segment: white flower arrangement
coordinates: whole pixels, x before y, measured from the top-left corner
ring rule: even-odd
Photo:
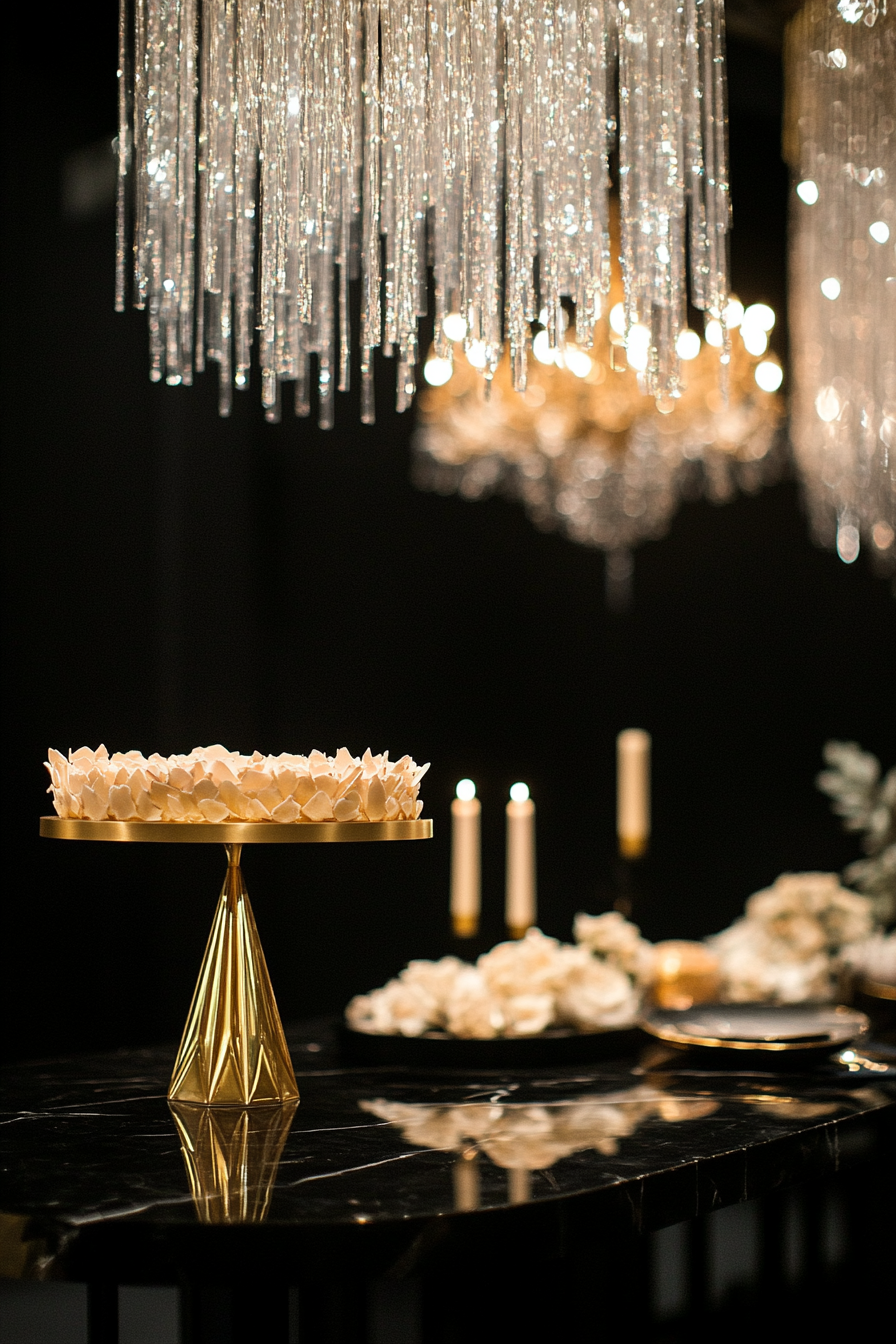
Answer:
[[[877,918],[886,924],[896,916],[896,766],[881,779],[881,765],[876,757],[864,751],[855,743],[833,740],[824,745],[823,756],[828,768],[817,776],[817,786],[831,798],[834,812],[843,818],[845,829],[864,833],[862,846],[868,857],[851,863],[842,873],[845,881],[872,899]]]
[[[781,875],[772,886],[749,897],[744,915],[725,930],[705,941],[719,955],[723,1000],[731,1002],[765,1002],[796,1003],[833,996],[839,962],[849,945],[866,940],[874,930],[874,914],[871,899],[843,888],[835,874],[805,873]]]
[[[616,1092],[545,1105],[474,1103],[446,1106],[405,1103],[379,1098],[359,1102],[362,1110],[399,1128],[406,1143],[441,1151],[464,1152],[474,1145],[497,1166],[505,1169],[544,1170],[565,1157],[590,1149],[608,1157],[618,1152],[619,1140],[629,1137],[643,1122],[656,1117],[671,1123],[708,1116],[718,1109],[719,1101],[706,1098],[678,1098],[644,1084]]]
[[[419,818],[424,804],[418,799],[419,784],[429,765],[418,767],[408,755],[393,763],[386,753],[374,757],[368,749],[360,759],[341,747],[333,758],[315,750],[306,756],[283,753],[279,756],[243,755],[215,745],[167,758],[155,753],[147,758],[138,751],[109,754],[104,745],[95,750],[84,747],[66,756],[50,748],[48,761],[53,805],[59,817],[96,820],[189,822],[268,821],[277,823],[406,820]]]
[[[569,1026],[583,1031],[635,1023],[652,964],[650,944],[640,938],[639,930],[615,911],[599,916],[577,916],[575,930],[578,945],[563,944],[532,927],[522,939],[498,944],[472,965],[450,956],[436,962],[413,960],[395,979],[368,994],[356,996],[346,1008],[346,1021],[354,1030],[372,1034],[419,1036],[434,1030],[469,1039],[536,1035],[552,1026]]]

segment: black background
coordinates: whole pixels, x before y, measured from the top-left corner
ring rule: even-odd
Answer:
[[[378,366],[378,424],[362,428],[355,393],[337,399],[337,429],[321,433],[310,420],[265,425],[255,385],[220,422],[211,374],[190,391],[149,384],[144,316],[113,314],[113,211],[66,212],[63,187],[73,156],[115,134],[115,5],[61,8],[46,33],[30,21],[7,46],[3,244],[6,561],[3,1034],[13,1056],[175,1038],[185,1017],[224,865],[215,848],[61,844],[37,839],[47,746],[179,751],[217,740],[240,750],[388,749],[434,763],[421,791],[437,829],[431,844],[254,849],[243,864],[283,1017],[340,1009],[350,994],[382,982],[411,957],[448,951],[448,806],[458,777],[474,776],[483,802],[485,942],[502,935],[503,805],[512,780],[527,779],[538,807],[540,923],[565,938],[576,910],[608,908],[614,881],[614,734],[638,724],[654,734],[654,839],[639,913],[647,936],[701,936],[731,922],[748,894],[786,870],[839,868],[858,852],[812,784],[827,737],[856,739],[891,763],[896,751],[893,708],[894,628],[892,590],[860,560],[850,567],[810,544],[796,484],[789,480],[723,507],[684,503],[667,537],[636,552],[634,609],[619,617],[604,610],[602,555],[532,529],[517,506],[498,500],[475,504],[418,493],[408,483],[412,416],[393,413],[393,364]],[[744,302],[769,301],[780,315],[774,345],[784,359],[787,172],[780,159],[781,72],[773,36],[730,40],[733,285]]]

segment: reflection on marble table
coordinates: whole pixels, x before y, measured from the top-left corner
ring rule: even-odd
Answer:
[[[173,1281],[186,1257],[202,1257],[212,1231],[219,1261],[231,1229],[207,1223],[243,1223],[239,1256],[360,1256],[387,1242],[397,1255],[436,1220],[466,1223],[470,1210],[504,1212],[508,1236],[524,1202],[528,1219],[587,1209],[590,1227],[648,1229],[748,1198],[884,1150],[896,1133],[896,1070],[873,1059],[826,1063],[804,1073],[705,1070],[684,1054],[656,1053],[574,1069],[425,1074],[407,1069],[353,1069],[340,1066],[332,1024],[310,1023],[287,1033],[303,1100],[291,1117],[274,1109],[265,1121],[201,1114],[172,1117],[165,1095],[171,1051],[158,1049],[19,1065],[6,1071],[0,1128],[5,1173],[0,1208],[21,1240],[17,1273],[81,1278],[108,1264],[126,1281]]]

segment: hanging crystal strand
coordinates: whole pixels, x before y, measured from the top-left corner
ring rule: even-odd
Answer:
[[[148,319],[150,351],[150,379],[157,382],[162,378],[163,346],[158,297],[161,281],[162,224],[158,182],[158,175],[165,172],[161,109],[160,105],[163,81],[164,31],[162,21],[162,5],[160,0],[148,0],[146,10],[146,155],[144,171],[147,177],[142,287],[144,300],[148,307]]]
[[[251,364],[251,348],[254,332],[255,225],[257,208],[259,136],[259,50],[261,35],[261,16],[259,4],[244,0],[237,9],[236,24],[235,124],[234,133],[234,264],[233,270],[234,344],[234,383],[237,388],[248,387]]]
[[[513,386],[517,392],[525,392],[527,384],[527,350],[528,324],[526,316],[530,259],[524,252],[523,214],[522,115],[523,83],[523,59],[521,0],[508,0],[504,13],[505,59],[505,162],[506,183],[505,265],[505,339],[509,346]]]
[[[153,277],[154,296],[150,301],[157,306],[160,344],[163,351],[165,381],[172,386],[182,382],[182,362],[179,341],[178,285],[179,163],[179,110],[182,0],[164,5],[160,30],[160,91],[157,147],[160,163],[154,176],[154,187],[158,202],[159,245],[155,251]]]
[[[262,387],[262,403],[267,412],[277,407],[279,376],[279,319],[283,317],[283,304],[279,300],[285,285],[281,231],[282,197],[281,162],[282,122],[284,98],[280,80],[283,73],[282,35],[284,12],[282,5],[267,5],[262,9],[261,24],[262,75],[259,112],[261,173],[260,187],[261,219],[257,321]]]
[[[500,188],[498,171],[500,122],[498,116],[499,95],[497,61],[497,5],[494,0],[470,0],[470,67],[473,111],[468,139],[468,201],[463,220],[463,249],[469,258],[469,292],[470,325],[466,339],[466,350],[472,350],[474,341],[482,343],[477,356],[488,380],[493,376],[501,354],[500,294]]]
[[[375,420],[373,369],[373,350],[380,344],[382,328],[380,254],[380,114],[379,7],[378,0],[364,0],[364,102],[363,207],[361,258],[362,285],[361,344],[361,423],[373,424]]]
[[[180,69],[178,127],[178,212],[177,261],[178,333],[182,367],[182,380],[185,385],[192,385],[194,354],[194,325],[196,302],[195,245],[196,223],[196,167],[197,25],[196,0],[183,0],[180,40]]]
[[[119,0],[118,57],[117,77],[118,83],[118,132],[116,145],[118,165],[116,213],[116,234],[115,311],[123,312],[126,306],[127,272],[126,195],[129,160],[130,135],[128,115],[128,25],[127,0]]]
[[[208,205],[208,116],[209,104],[207,86],[210,67],[210,41],[211,27],[206,10],[206,0],[199,0],[199,23],[201,43],[198,56],[198,98],[196,172],[196,188],[198,200],[196,238],[194,244],[194,257],[196,300],[196,317],[194,363],[196,373],[205,371],[206,349],[206,243],[209,228]]]
[[[451,360],[453,347],[444,330],[443,323],[449,310],[445,261],[447,247],[448,203],[447,197],[453,177],[450,131],[450,95],[449,91],[451,51],[447,5],[447,0],[429,0],[427,7],[427,35],[429,66],[426,129],[426,146],[428,181],[428,196],[431,218],[435,307],[434,316],[434,349],[438,356]]]
[[[355,257],[356,217],[359,209],[357,136],[359,123],[358,113],[361,91],[360,43],[359,39],[361,24],[360,0],[345,0],[342,32],[344,76],[341,148],[341,203],[339,261],[339,391],[348,391],[350,386],[350,360],[351,352],[349,298],[348,284]]]
[[[235,11],[234,0],[205,0],[204,21],[210,28],[207,48],[208,74],[203,79],[203,86],[208,143],[207,149],[203,241],[203,281],[207,295],[206,354],[219,363],[219,414],[229,416],[232,400],[231,373],[234,195],[234,73]]]
[[[146,10],[146,0],[135,0],[134,79],[133,110],[135,183],[134,222],[134,306],[139,309],[145,308],[148,285],[148,159],[146,151],[148,122],[147,89],[149,53],[147,39],[148,16]]]

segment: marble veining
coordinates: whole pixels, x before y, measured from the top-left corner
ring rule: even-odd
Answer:
[[[896,1131],[896,1065],[881,1055],[852,1068],[827,1060],[805,1072],[704,1069],[690,1056],[646,1044],[641,1057],[548,1071],[426,1074],[405,1068],[341,1068],[331,1025],[311,1022],[288,1033],[302,1101],[292,1116],[276,1108],[234,1115],[168,1106],[165,1089],[173,1052],[161,1049],[25,1064],[8,1070],[2,1097],[3,1213],[22,1220],[22,1238],[43,1237],[49,1248],[40,1264],[59,1260],[55,1272],[64,1273],[80,1237],[89,1231],[96,1249],[123,1228],[166,1240],[203,1223],[266,1223],[269,1233],[315,1235],[315,1229],[384,1228],[583,1199],[636,1227],[655,1226],[748,1197],[873,1153]]]

